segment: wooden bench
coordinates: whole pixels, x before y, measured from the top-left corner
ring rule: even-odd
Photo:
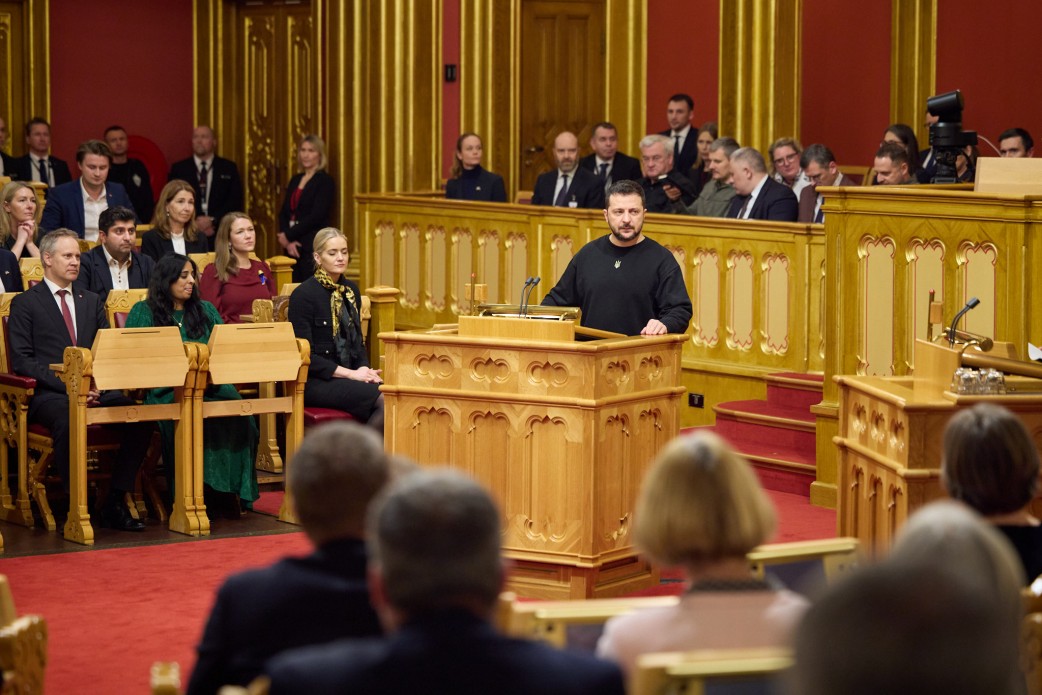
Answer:
[[[711,650],[646,654],[638,657],[636,670],[631,676],[628,691],[631,695],[659,695],[663,693],[681,692],[690,695],[702,695],[707,692],[727,693],[729,684],[735,688],[734,692],[748,692],[746,684],[757,686],[756,692],[778,692],[782,674],[795,663],[790,649],[759,648],[755,649]]]

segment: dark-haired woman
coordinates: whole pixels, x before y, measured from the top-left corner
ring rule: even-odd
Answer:
[[[183,341],[208,342],[213,326],[222,322],[215,306],[199,298],[196,266],[192,260],[181,254],[169,254],[161,258],[152,273],[146,300],[135,304],[127,318],[126,327],[178,326]],[[238,512],[240,501],[249,507],[258,496],[254,464],[259,433],[251,416],[204,419],[204,483],[210,489],[223,495],[210,494],[209,506],[213,505],[233,515]],[[171,469],[174,459],[172,422],[159,422],[163,443],[163,457],[168,467],[168,479],[173,489]],[[237,400],[241,398],[232,384],[207,388],[204,400]],[[163,388],[150,391],[146,396],[145,403],[169,403],[173,401],[172,389]]]
[[[483,144],[479,135],[468,132],[462,134],[457,141],[455,157],[451,171],[451,177],[446,186],[446,198],[490,202],[507,202],[505,187],[502,177],[482,168]]]

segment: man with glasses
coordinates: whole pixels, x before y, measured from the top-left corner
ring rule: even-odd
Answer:
[[[804,174],[811,183],[803,189],[799,197],[799,216],[797,221],[803,223],[823,223],[824,219],[821,208],[824,198],[817,190],[817,186],[852,186],[857,185],[840,172],[832,151],[824,144],[812,144],[803,152],[800,163]]]
[[[774,169],[773,179],[790,187],[798,200],[803,190],[811,183],[803,171],[800,164],[800,157],[803,150],[795,139],[786,137],[778,139],[770,146],[769,157]]]
[[[644,177],[641,182],[646,200],[647,212],[671,214],[685,214],[687,207],[696,199],[696,192],[693,182],[674,167],[674,157],[668,137],[660,135],[648,135],[639,142]]]

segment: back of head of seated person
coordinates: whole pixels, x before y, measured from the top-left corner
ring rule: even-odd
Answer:
[[[879,565],[858,570],[828,590],[808,612],[798,630],[792,692],[804,695],[889,693],[895,695],[968,694],[1010,694],[1024,692],[1023,676],[1019,668],[1020,602],[1020,570],[1009,544],[973,512],[957,502],[939,501],[919,510],[902,528],[892,553]]]
[[[1015,547],[1023,565],[1028,583],[1042,573],[1042,527],[1038,518],[1031,513],[1031,504],[1039,489],[1040,459],[1036,446],[1023,422],[1015,414],[1000,406],[982,403],[956,413],[951,419],[944,433],[941,480],[950,497],[962,501],[999,529]]]
[[[644,479],[635,509],[634,542],[643,553],[658,565],[681,567],[691,587],[677,607],[645,610],[610,620],[598,645],[598,654],[617,660],[625,670],[632,670],[640,653],[702,649],[779,646],[787,644],[796,623],[808,604],[802,597],[751,576],[746,553],[771,538],[776,526],[775,510],[748,462],[713,433],[703,432],[676,438],[660,452]]]

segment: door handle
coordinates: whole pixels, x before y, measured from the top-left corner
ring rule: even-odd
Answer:
[[[524,150],[525,154],[530,154],[528,155],[540,153],[544,151],[544,147],[540,146],[531,146]]]

